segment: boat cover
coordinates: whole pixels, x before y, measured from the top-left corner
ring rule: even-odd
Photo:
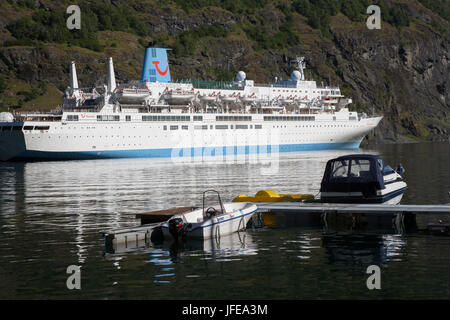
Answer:
[[[320,192],[362,192],[366,196],[375,195],[376,190],[384,189],[383,171],[388,172],[393,171],[390,167],[385,164],[379,155],[360,154],[348,155],[329,160],[326,165],[325,172],[321,184]]]

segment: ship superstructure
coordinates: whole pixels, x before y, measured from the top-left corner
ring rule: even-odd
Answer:
[[[116,83],[112,58],[107,60],[108,83],[100,88],[83,89],[79,87],[74,61],[70,66],[70,84],[65,93],[63,106],[55,113],[27,113],[15,114],[5,113],[0,116],[0,159],[79,159],[129,157],[183,157],[216,156],[330,149],[357,149],[365,135],[377,126],[382,117],[377,115],[372,117],[348,110],[348,106],[352,101],[342,95],[338,87],[318,87],[315,81],[305,80],[304,72],[305,64],[303,57],[296,58],[297,68],[288,80],[277,79],[272,83],[261,85],[247,79],[243,71],[237,72],[236,81],[222,82],[194,80],[172,82],[166,48],[146,48],[141,80],[128,83]]]

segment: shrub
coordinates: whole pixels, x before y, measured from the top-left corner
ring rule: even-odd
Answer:
[[[2,75],[0,75],[0,93],[3,93],[7,88],[7,82],[4,76]]]

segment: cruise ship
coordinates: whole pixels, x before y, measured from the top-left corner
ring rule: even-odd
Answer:
[[[43,113],[14,113],[5,112],[0,114],[0,160],[34,160],[119,158],[148,157],[184,158],[334,149],[357,149],[366,135],[378,125],[383,116],[370,116],[348,110],[352,100],[343,96],[338,87],[317,86],[316,82],[304,79],[305,59],[299,56],[294,60],[296,67],[289,79],[276,79],[271,83],[261,85],[247,79],[243,71],[238,71],[235,81],[225,82],[193,80],[171,81],[167,48],[147,47],[145,53],[141,80],[127,83],[116,83],[112,57],[107,60],[107,83],[101,87],[84,89],[79,87],[74,61],[70,66],[70,85],[65,92],[62,105],[55,112]]]

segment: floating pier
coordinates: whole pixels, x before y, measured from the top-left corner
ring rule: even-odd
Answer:
[[[188,206],[186,207],[176,207],[168,209],[148,212],[136,214],[136,218],[141,220],[141,225],[158,222],[162,222],[166,221],[175,215],[180,214],[186,213],[194,210],[198,208],[194,206]]]
[[[403,213],[429,213],[450,214],[450,204],[442,205],[401,205],[379,204],[352,204],[330,203],[318,203],[296,202],[279,202],[277,203],[256,203],[259,212],[280,211],[286,211],[299,213],[377,213],[381,214],[386,213],[396,214]]]
[[[448,233],[450,229],[450,222],[441,220],[450,213],[450,204],[438,205],[400,205],[378,204],[351,204],[307,202],[267,202],[254,204],[258,207],[258,214],[253,222],[261,222],[261,226],[273,227],[278,226],[290,227],[295,226],[319,226],[356,229],[360,227],[367,229],[377,229],[381,226],[393,226],[399,233],[408,230],[422,230],[430,232]],[[160,224],[175,215],[179,215],[196,209],[198,206],[187,206],[136,214],[136,218],[141,219],[141,226],[111,230],[101,232],[104,236],[106,252],[111,253],[134,251],[150,246],[158,236]]]

